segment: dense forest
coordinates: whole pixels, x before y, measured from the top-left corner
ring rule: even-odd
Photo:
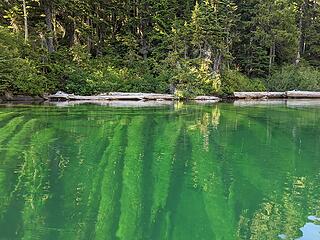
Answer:
[[[228,94],[234,91],[271,90],[320,90],[320,0],[197,0],[31,0],[1,0],[0,5],[0,94],[17,93],[36,95],[62,90],[70,93],[85,94],[93,94],[112,91],[174,92],[182,96],[202,94]]]

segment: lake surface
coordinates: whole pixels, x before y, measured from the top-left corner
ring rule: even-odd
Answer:
[[[163,239],[182,240],[285,239],[316,240],[320,238],[320,107],[289,108],[285,106],[237,106],[225,103],[213,105],[188,105],[180,103],[171,106],[135,108],[84,105],[64,107],[44,106],[26,106],[0,107],[0,239],[47,239],[58,240],[89,239],[152,240]]]

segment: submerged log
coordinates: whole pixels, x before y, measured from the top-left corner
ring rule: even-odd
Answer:
[[[238,99],[259,99],[266,98],[264,99],[275,98],[284,98],[286,97],[286,93],[284,92],[234,92],[234,97]]]
[[[288,98],[320,98],[320,92],[303,91],[287,91],[286,94]]]

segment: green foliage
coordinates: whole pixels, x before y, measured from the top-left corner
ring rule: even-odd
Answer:
[[[137,2],[128,1],[40,0],[26,1],[26,16],[23,10],[21,1],[5,1],[0,3],[0,51],[0,95],[9,92],[34,95],[61,90],[77,94],[95,94],[112,91],[151,92],[167,93],[172,92],[173,86],[177,89],[177,95],[183,98],[201,94],[213,94],[218,92],[229,93],[235,89],[263,89],[260,81],[247,80],[240,74],[239,80],[234,79],[229,72],[239,71],[250,78],[267,78],[277,69],[288,64],[305,62],[316,68],[320,66],[320,20],[320,5],[318,1],[294,0],[239,1],[235,0],[168,1],[142,0]],[[27,27],[28,33],[26,42],[22,37]],[[307,81],[302,88],[313,85]]]
[[[100,58],[101,59],[89,60],[82,65],[75,63],[69,63],[63,66],[55,66],[49,76],[54,79],[57,78],[62,84],[61,88],[67,92],[78,94],[93,94],[106,93],[111,91],[138,92],[154,92],[159,93],[168,91],[168,84],[169,80],[166,73],[156,75],[147,65],[142,66],[139,64],[131,68],[125,67],[117,67],[108,61],[108,59]],[[144,68],[145,71],[140,71]]]
[[[187,98],[198,95],[208,95],[212,94],[217,93],[220,88],[220,75],[211,73],[201,67],[199,69],[190,63],[186,63],[185,65],[177,68],[172,71],[172,80],[171,78],[172,83],[176,88],[176,93],[179,98]]]
[[[23,44],[23,40],[21,39],[19,35],[11,33],[10,31],[1,27],[0,30],[0,95],[8,91],[15,93],[21,93],[33,95],[37,95],[42,93],[48,90],[48,84],[45,77],[41,75],[38,68],[38,64],[34,61],[24,56],[30,51],[29,46]]]
[[[319,91],[320,89],[320,72],[318,69],[310,67],[286,66],[276,72],[270,77],[266,81],[266,85],[269,90],[274,91],[279,91],[294,90],[294,89],[298,90],[302,90]]]
[[[265,91],[266,89],[263,83],[260,79],[251,79],[237,71],[226,71],[222,76],[221,94],[231,94],[236,91]]]

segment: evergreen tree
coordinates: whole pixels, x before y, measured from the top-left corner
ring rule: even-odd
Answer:
[[[33,63],[36,67],[35,71],[48,81],[48,89],[71,90],[83,88],[82,93],[94,93],[113,90],[122,91],[146,90],[151,91],[157,86],[161,86],[160,91],[169,91],[170,84],[181,83],[196,92],[199,87],[201,93],[212,93],[212,88],[203,87],[204,82],[229,76],[228,72],[240,72],[251,78],[267,78],[280,68],[290,65],[297,67],[312,66],[317,70],[320,66],[320,4],[318,0],[218,0],[107,0],[7,0],[0,2],[0,19],[2,39],[6,39],[9,32],[14,33],[19,42],[16,47],[17,51],[11,55]],[[14,69],[4,79],[18,78],[14,63],[6,62],[7,69]],[[1,53],[7,55],[12,43],[2,41]],[[2,85],[1,89],[9,89],[8,85]],[[23,34],[25,41],[20,43]],[[128,84],[128,77],[132,83]],[[312,78],[312,82],[318,82]]]

